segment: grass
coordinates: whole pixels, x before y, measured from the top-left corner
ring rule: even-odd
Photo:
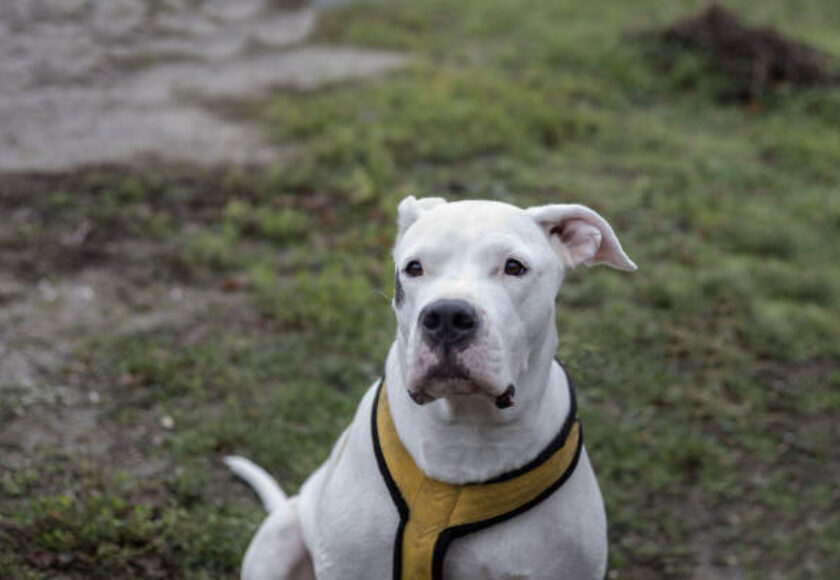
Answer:
[[[72,372],[105,394],[104,427],[120,445],[106,457],[39,449],[13,466],[0,463],[0,544],[0,575],[14,577],[88,576],[213,577],[232,574],[262,513],[219,464],[223,453],[241,452],[263,464],[292,492],[321,461],[351,416],[360,395],[378,373],[394,329],[387,298],[393,290],[388,256],[396,202],[405,194],[493,198],[524,205],[561,201],[585,202],[608,217],[641,270],[632,276],[598,269],[574,272],[559,296],[560,355],[578,382],[583,420],[610,519],[610,578],[686,578],[701,566],[720,575],[737,568],[747,578],[828,578],[840,563],[835,547],[840,543],[840,462],[835,449],[840,440],[840,270],[836,265],[840,227],[840,95],[835,88],[774,95],[749,110],[716,102],[717,83],[690,54],[666,74],[653,65],[636,33],[667,23],[694,5],[656,2],[420,1],[350,5],[325,14],[318,32],[320,40],[405,50],[415,57],[408,70],[361,85],[339,85],[313,94],[280,93],[257,105],[251,114],[277,143],[294,143],[299,156],[290,164],[262,173],[104,170],[44,184],[40,195],[12,200],[32,217],[1,234],[5,248],[41,248],[18,272],[34,278],[90,265],[88,252],[101,248],[95,263],[136,278],[164,280],[190,287],[235,287],[247,304],[209,309],[204,317],[154,330],[79,337]],[[840,58],[836,34],[840,14],[831,1],[728,3],[757,22],[770,23]],[[86,219],[94,232],[73,251],[83,257],[70,264],[51,249]],[[145,243],[154,258],[112,255],[105,242]],[[122,451],[164,468],[142,478]],[[173,430],[158,426],[163,414],[174,419]]]

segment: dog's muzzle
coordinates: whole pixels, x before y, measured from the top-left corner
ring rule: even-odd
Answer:
[[[464,299],[438,299],[423,308],[418,317],[419,334],[424,344],[420,348],[424,358],[424,363],[414,383],[409,386],[409,395],[416,404],[423,405],[443,396],[454,395],[466,395],[482,393],[492,397],[497,408],[502,409],[514,406],[515,387],[511,384],[501,388],[488,382],[485,369],[474,369],[470,363],[475,364],[478,357],[485,356],[479,345],[482,322],[475,307]]]

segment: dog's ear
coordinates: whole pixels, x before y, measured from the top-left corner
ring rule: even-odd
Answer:
[[[419,218],[422,213],[436,206],[447,203],[445,199],[437,197],[416,199],[414,196],[408,196],[401,201],[398,206],[398,219],[397,217],[398,229],[396,240],[398,243],[410,226]]]
[[[529,208],[526,210],[547,234],[552,247],[566,266],[572,268],[582,263],[588,266],[602,263],[621,270],[635,271],[638,267],[624,252],[618,239],[609,223],[596,212],[585,206],[574,204],[554,204]]]

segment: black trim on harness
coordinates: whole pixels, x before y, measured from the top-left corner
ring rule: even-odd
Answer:
[[[432,569],[432,580],[442,580],[444,559],[448,548],[452,541],[466,535],[512,518],[534,507],[549,497],[569,479],[576,469],[583,445],[583,432],[580,426],[580,434],[574,457],[568,468],[558,480],[531,501],[507,513],[486,520],[448,528],[439,534],[434,547]],[[377,415],[380,394],[385,384],[384,374],[379,383],[372,403],[371,422],[372,442],[377,465],[399,514],[399,522],[395,536],[393,556],[393,580],[402,580],[402,547],[404,530],[410,517],[410,510],[399,488],[389,471],[384,457],[378,432]],[[546,461],[565,444],[572,427],[577,420],[577,403],[574,383],[565,368],[560,365],[566,377],[570,396],[570,406],[568,415],[558,435],[532,460],[523,466],[486,481],[463,484],[467,485],[479,485],[504,481],[514,478],[534,469]]]

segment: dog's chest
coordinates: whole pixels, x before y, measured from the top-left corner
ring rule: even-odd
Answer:
[[[450,546],[445,559],[443,579],[448,580],[472,580],[479,578],[490,580],[573,578],[577,580],[592,578],[589,574],[569,575],[564,573],[579,568],[577,564],[570,566],[581,554],[580,538],[568,537],[557,529],[545,515],[536,512],[519,515],[514,519],[456,540]],[[398,515],[385,489],[380,493],[337,493],[339,480],[333,480],[335,487],[325,496],[322,514],[327,515],[319,524],[321,535],[313,555],[318,580],[391,580],[393,571],[394,544],[399,523]]]
[[[304,501],[308,504],[303,522],[307,545],[312,555],[318,580],[390,580],[393,576],[394,545],[399,524],[399,515],[376,463],[371,441],[370,421],[357,420],[370,415],[370,396],[365,398],[349,431],[347,445],[337,444],[339,450],[304,488]],[[566,485],[537,507],[507,521],[455,540],[446,553],[443,576],[445,580],[467,579],[572,578],[579,580],[599,578],[597,570],[602,568],[606,550],[604,532],[603,509],[585,452],[582,463]]]

